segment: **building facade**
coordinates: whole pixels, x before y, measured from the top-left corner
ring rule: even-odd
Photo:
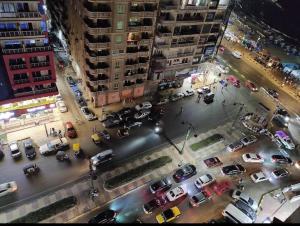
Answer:
[[[225,14],[229,0],[69,0],[68,8],[62,1],[55,2],[47,0],[47,6],[57,10],[50,10],[51,16],[54,20],[54,26],[62,29],[68,43],[73,65],[77,73],[81,77],[83,86],[89,97],[96,107],[121,101],[129,98],[143,96],[150,85],[156,89],[163,83],[176,81],[180,85],[185,77],[189,76],[188,71],[197,69],[200,63],[212,57],[219,41]],[[67,19],[65,23],[61,18],[63,14]]]
[[[0,105],[5,104],[11,104],[15,102],[41,98],[49,96],[57,95],[58,91],[55,83],[56,79],[54,56],[53,52],[49,44],[44,5],[43,0],[0,0],[0,25],[1,71],[1,78]]]

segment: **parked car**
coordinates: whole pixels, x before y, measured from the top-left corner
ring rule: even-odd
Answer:
[[[212,158],[205,159],[204,162],[207,167],[210,168],[219,166],[223,164],[218,157],[210,157]]]
[[[70,122],[66,122],[65,125],[66,133],[67,137],[71,138],[75,138],[77,137],[77,133],[72,123]]]
[[[150,110],[144,109],[140,111],[135,114],[134,117],[136,119],[142,119],[149,115],[151,112]]]
[[[134,127],[140,127],[142,124],[142,122],[140,121],[129,120],[124,123],[124,128],[126,128],[130,129]]]
[[[148,101],[144,102],[135,106],[135,109],[138,111],[145,109],[151,109],[152,108],[152,104]]]
[[[62,101],[57,101],[56,104],[57,107],[60,112],[63,113],[67,112],[68,110],[67,106],[65,105],[64,101],[60,100]]]
[[[81,107],[80,109],[82,112],[85,118],[89,121],[97,119],[97,116],[93,113],[95,112],[93,112],[86,106]]]
[[[134,111],[130,108],[124,108],[122,109],[116,113],[119,117],[119,118],[123,119],[127,117],[125,116],[128,116],[132,114],[133,112]]]
[[[57,153],[55,152],[65,150],[69,148],[69,144],[68,140],[64,137],[59,139],[56,139],[52,140],[43,145],[41,145],[39,149],[40,153],[41,154],[43,155]]]
[[[120,124],[121,123],[121,119],[117,116],[110,116],[112,117],[108,117],[104,120],[102,122],[103,127],[107,128],[111,128]]]
[[[80,96],[75,96],[76,103],[81,107],[86,106],[87,106],[87,104],[84,98]]]
[[[278,114],[276,115],[272,118],[272,122],[277,125],[277,126],[282,128],[287,127],[288,127],[289,121],[289,117]]]
[[[242,209],[239,208],[232,203],[229,203],[226,207],[222,212],[222,214],[225,218],[230,220],[230,223],[243,224],[249,224],[254,222],[255,221],[247,212]]]
[[[245,87],[246,87],[252,91],[253,92],[257,92],[258,90],[257,86],[252,82],[250,80],[246,80],[248,81],[245,81]]]
[[[210,184],[215,181],[215,178],[210,174],[205,174],[201,176],[194,182],[194,183],[197,188],[201,190],[204,187]]]
[[[17,191],[17,185],[16,181],[12,181],[10,182],[5,183],[1,184],[0,185],[0,197],[2,197],[13,193]]]
[[[204,102],[207,104],[209,104],[213,102],[214,100],[214,98],[215,94],[211,92],[207,94],[205,94],[204,98]]]
[[[254,210],[257,210],[258,206],[258,204],[247,194],[241,191],[242,190],[235,189],[232,193],[232,198],[239,200],[240,200],[249,206]]]
[[[155,104],[158,105],[163,105],[169,102],[169,99],[167,98],[165,98],[160,100]]]
[[[250,177],[254,183],[257,183],[268,180],[267,176],[261,171],[254,173],[250,175]]]
[[[173,95],[170,97],[170,100],[174,102],[179,100],[183,98],[184,96],[184,94],[182,93],[177,93]]]
[[[88,223],[95,224],[99,224],[99,223],[103,224],[114,223],[118,214],[117,212],[109,209],[108,209],[98,214],[94,217],[89,220]]]
[[[235,58],[240,59],[242,56],[241,52],[237,51],[233,51],[232,54]]]
[[[107,140],[109,140],[111,137],[108,131],[106,130],[102,130],[104,131],[100,131],[99,133],[101,137]]]
[[[293,161],[288,157],[281,155],[272,155],[271,160],[273,163],[280,164],[285,164],[292,165],[293,163]]]
[[[295,149],[295,145],[287,134],[283,131],[276,131],[274,136],[277,143],[281,146],[289,150],[293,150]]]
[[[118,129],[117,134],[120,138],[123,138],[129,136],[129,129],[127,128],[120,128],[122,129]]]
[[[186,90],[184,93],[185,97],[193,96],[195,94],[193,90],[192,89],[190,90]]]
[[[70,76],[67,76],[66,79],[69,85],[72,86],[76,85],[76,83],[74,79]]]
[[[178,207],[175,206],[171,208],[164,211],[156,216],[156,219],[159,224],[170,222],[177,218],[181,215],[181,213]]]
[[[236,200],[233,204],[235,206],[249,217],[252,221],[251,223],[255,222],[256,218],[256,211],[253,209],[248,205],[244,202],[240,200]]]
[[[240,142],[244,145],[242,146],[247,146],[256,142],[257,142],[257,138],[253,135],[248,135],[250,136],[247,136],[241,139]]]
[[[273,177],[277,179],[288,176],[289,172],[285,169],[283,168],[281,169],[277,169],[273,171],[271,172],[273,173],[271,173]]]
[[[225,67],[224,65],[219,64],[215,67],[221,72],[219,73],[225,74],[229,73],[229,67]]]
[[[153,211],[154,210],[166,204],[167,202],[167,201],[164,197],[160,196],[161,197],[156,197],[150,201],[143,205],[143,209],[146,214],[151,214]]]
[[[237,88],[241,87],[240,86],[240,82],[235,76],[231,75],[229,75],[226,79],[227,82],[228,80],[228,84],[229,83]]]
[[[224,166],[221,170],[221,171],[223,174],[224,175],[238,175],[243,173],[247,171],[246,170],[243,166],[239,164],[234,164],[236,165],[232,165]]]
[[[12,158],[17,159],[15,158],[19,158],[23,155],[22,154],[19,148],[17,141],[13,141],[15,142],[11,142],[9,145],[10,150]]]
[[[23,143],[26,157],[29,159],[33,159],[37,156],[36,155],[35,147],[34,147],[31,139],[26,139]]]
[[[267,89],[268,94],[272,96],[274,98],[278,99],[279,95],[279,94],[276,90],[272,89]]]
[[[178,182],[183,181],[193,176],[197,173],[196,171],[196,167],[194,165],[190,164],[187,164],[183,166],[176,170],[176,171],[173,176],[174,180],[178,183]]]
[[[203,191],[202,191],[192,196],[189,201],[192,206],[195,207],[199,207],[201,204],[206,202],[210,200],[212,196],[212,194],[205,190]]]
[[[169,179],[171,178],[166,177],[164,178],[162,178],[162,179],[155,182],[151,184],[149,188],[150,188],[151,193],[155,194],[158,193],[163,192],[171,188],[172,184],[171,180]]]
[[[242,160],[243,158],[244,162],[262,163],[264,162],[264,160],[259,154],[253,153],[246,153],[242,155]]]
[[[202,87],[198,89],[197,88],[197,93],[202,95],[203,94],[207,94],[211,92],[210,88],[207,86],[203,86],[205,87]]]
[[[177,186],[179,187],[174,188],[166,193],[166,195],[167,199],[171,202],[176,200],[180,198],[181,197],[185,196],[187,194],[187,190],[185,190],[185,188],[181,186]]]
[[[237,141],[235,142],[234,142],[230,144],[226,147],[226,151],[233,152],[234,152],[242,148],[243,147],[243,143],[241,141]]]

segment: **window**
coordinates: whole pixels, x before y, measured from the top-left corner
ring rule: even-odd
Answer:
[[[118,61],[116,61],[115,66],[115,68],[120,68],[120,62]]]
[[[118,90],[119,86],[119,84],[118,83],[114,83],[114,88],[113,86],[114,90]]]
[[[119,75],[121,74],[116,73],[115,76],[115,80],[119,79]]]
[[[115,40],[116,44],[121,44],[123,40],[121,39],[124,38],[120,35],[116,35],[118,36],[115,36]]]
[[[117,5],[117,14],[124,14],[125,10],[125,5]]]
[[[122,21],[118,21],[117,24],[117,30],[123,30],[124,24],[124,22]]]

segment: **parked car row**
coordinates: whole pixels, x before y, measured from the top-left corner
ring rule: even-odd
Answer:
[[[257,142],[257,138],[253,135],[249,135],[249,136],[244,137],[238,141],[236,141],[228,145],[227,144],[226,150],[230,152],[234,152],[242,148],[250,145],[256,142]]]
[[[29,138],[22,141],[13,141],[8,144],[9,149],[12,157],[13,159],[17,159],[21,157],[22,155],[20,143],[22,143],[22,144],[26,157],[31,160],[35,158],[36,157],[36,153],[35,148],[33,144],[32,139]],[[2,158],[4,157],[4,153],[1,151],[3,155],[2,154]]]

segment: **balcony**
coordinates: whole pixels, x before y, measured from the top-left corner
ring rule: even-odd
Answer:
[[[176,21],[180,23],[200,23],[204,21],[204,17],[200,15],[195,16],[185,15],[180,14],[178,15],[177,16]]]
[[[37,11],[32,11],[34,12],[4,12],[0,13],[0,21],[2,20],[9,21],[11,18],[11,20],[15,20],[16,18],[20,20],[24,19],[27,20],[41,20],[43,15],[41,14]]]
[[[209,8],[205,5],[188,4],[184,5],[180,8],[182,9],[193,10],[201,10]]]
[[[170,10],[177,9],[178,7],[176,4],[171,1],[167,1],[169,2],[161,2],[159,6],[159,8],[163,9],[164,10]]]
[[[26,69],[27,67],[25,62],[21,62],[23,63],[14,64],[10,64],[9,66],[11,70],[15,70]]]
[[[185,42],[172,43],[171,45],[171,48],[184,47],[188,46],[192,46],[197,45],[196,41],[187,41]]]
[[[8,39],[14,37],[27,37],[25,38],[40,36],[45,36],[46,34],[47,33],[39,30],[32,30],[20,31],[16,31],[0,30],[0,39]]]
[[[34,92],[32,88],[30,87],[23,87],[25,88],[20,88],[15,91],[14,94],[15,97],[27,96],[34,95]]]
[[[161,24],[166,24],[173,23],[175,22],[175,18],[168,12],[165,13],[163,12],[160,14],[159,21]]]
[[[50,66],[50,62],[48,61],[31,61],[30,64],[31,64],[31,68],[46,67]]]
[[[138,64],[138,60],[128,59],[127,59],[125,63],[125,65],[133,65]]]
[[[123,87],[129,87],[135,85],[135,82],[130,81],[126,81],[123,83]]]
[[[176,36],[191,35],[200,34],[200,30],[196,28],[189,28],[183,27],[179,28],[181,27],[176,27],[174,30],[174,34],[172,35]]]
[[[158,52],[154,54],[153,57],[156,63],[157,62],[166,62],[166,58],[167,59],[165,55],[163,53],[159,52]]]
[[[35,94],[41,94],[48,93],[57,92],[58,90],[56,86],[52,86],[54,87],[42,88],[38,88],[36,87],[34,91]]]
[[[111,27],[110,20],[106,19],[108,20],[103,19],[105,20],[98,19],[97,22],[95,22],[87,18],[84,18],[84,23],[85,21],[86,28],[89,32],[90,34],[94,35],[98,35],[102,33],[110,33],[111,31]]]
[[[94,61],[99,61],[107,59],[107,58],[110,54],[110,51],[106,49],[97,51],[90,50],[88,47],[85,47],[86,54],[86,58],[87,56],[91,61],[96,62]]]
[[[90,18],[110,18],[112,14],[110,5],[106,4],[100,4],[102,3],[96,4],[94,4],[90,2],[85,1],[87,2],[84,2],[85,14],[86,15]]]
[[[162,37],[168,36],[172,36],[172,32],[169,28],[161,26],[162,27],[158,27],[157,31],[159,36]]]
[[[156,48],[161,49],[165,48],[169,48],[170,44],[166,42],[157,42],[154,44]]]
[[[21,79],[14,79],[14,84],[16,85],[29,83],[30,82],[29,78],[23,78]]]
[[[104,35],[97,36],[89,35],[87,32],[85,35],[85,42],[88,47],[92,49],[104,48],[108,48],[110,45],[110,38],[108,36]]]
[[[96,94],[106,92],[108,89],[108,87],[104,85],[99,85],[95,87],[91,85],[87,82],[87,84],[86,84],[88,88],[91,93],[95,93]]]
[[[47,75],[37,74],[33,76],[33,81],[36,82],[45,81],[53,79],[52,78],[50,74]]]
[[[86,74],[89,81],[93,86],[95,85],[104,84],[108,83],[109,79],[109,78],[106,74],[102,74],[94,75],[90,74],[87,70],[86,73]]]
[[[29,53],[38,52],[42,52],[51,51],[52,49],[50,45],[40,46],[33,46],[28,45],[24,47],[20,45],[7,45],[3,48],[2,49],[2,53],[6,55],[13,54]]]

